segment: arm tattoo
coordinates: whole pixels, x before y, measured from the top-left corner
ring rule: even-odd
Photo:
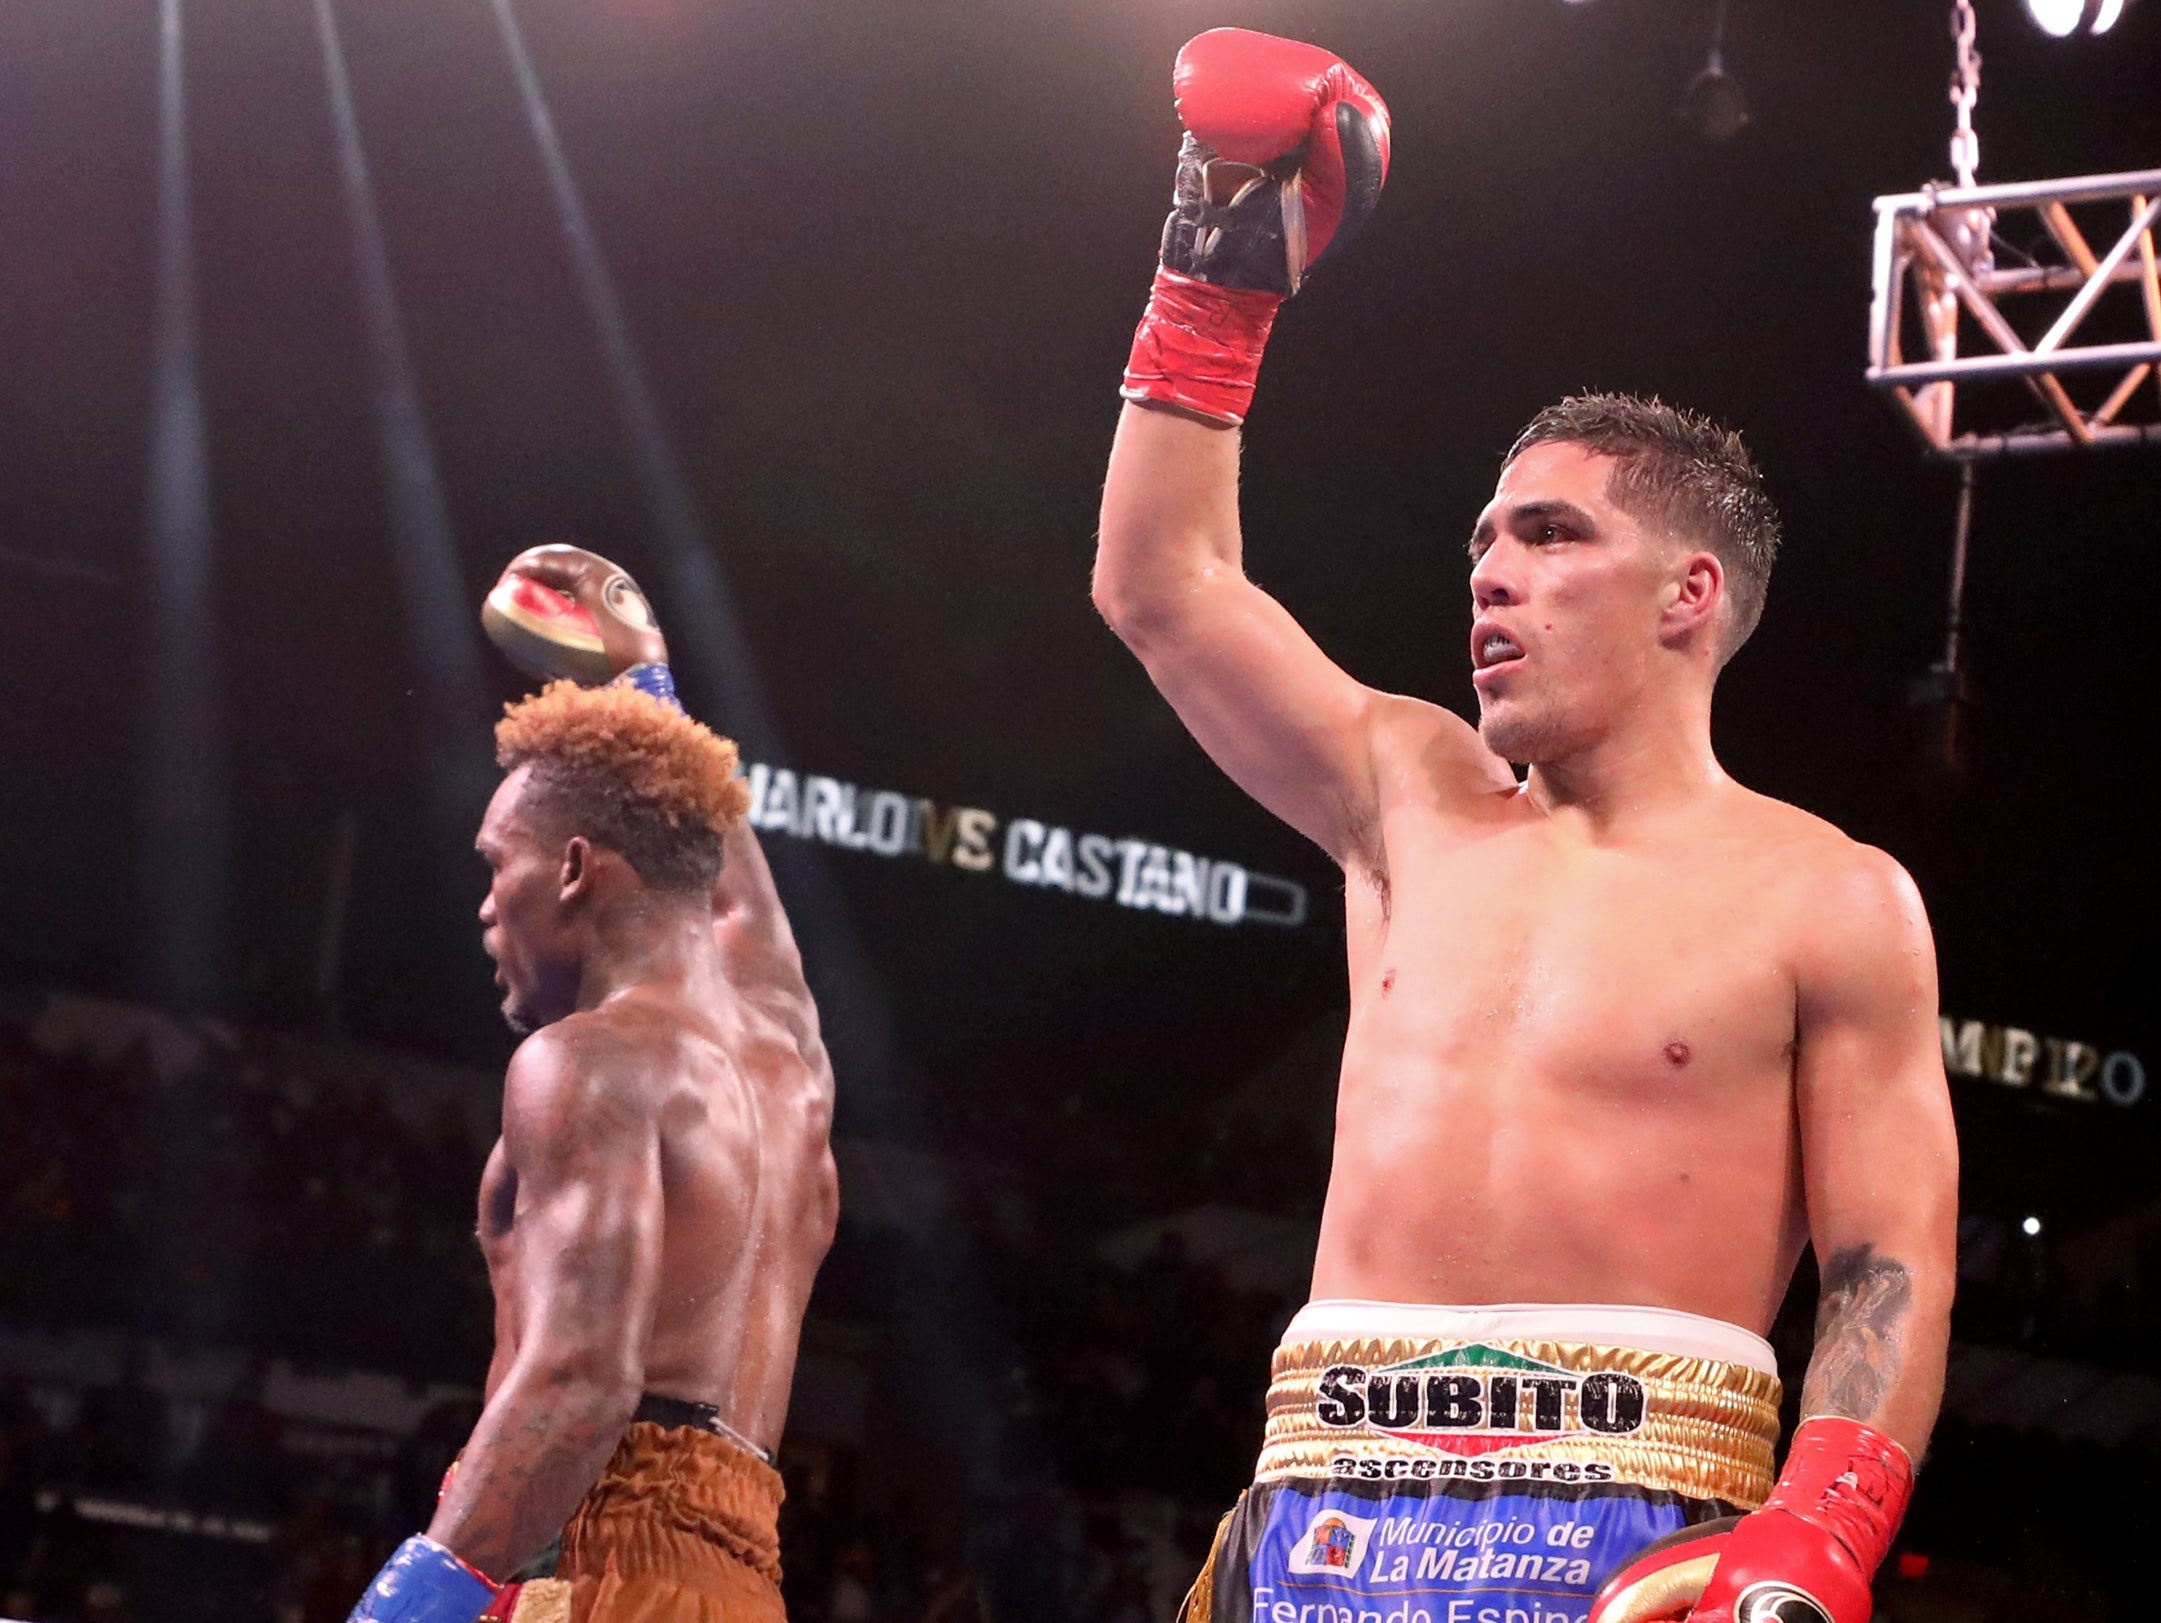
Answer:
[[[1877,1254],[1872,1244],[1837,1250],[1823,1266],[1813,1352],[1802,1392],[1802,1414],[1829,1414],[1864,1421],[1873,1416],[1899,1374],[1901,1345],[1912,1297],[1911,1273],[1903,1262]]]
[[[588,1486],[598,1476],[621,1437],[621,1419],[605,1405],[566,1392],[546,1410],[504,1416],[492,1428],[485,1417],[467,1451],[476,1457],[455,1477],[430,1529],[487,1573],[501,1580],[561,1531]]]

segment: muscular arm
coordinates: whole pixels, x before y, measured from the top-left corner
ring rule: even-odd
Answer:
[[[662,1239],[660,1151],[656,1124],[642,1106],[636,1057],[615,1038],[574,1017],[529,1038],[514,1057],[506,1080],[503,1147],[517,1178],[511,1315],[516,1353],[481,1415],[428,1533],[481,1570],[501,1578],[558,1534],[618,1442],[637,1403],[655,1307]]]
[[[1243,573],[1237,497],[1238,433],[1176,412],[1128,404],[1123,409],[1106,479],[1094,579],[1094,602],[1208,754],[1248,793],[1342,862],[1373,820],[1376,797],[1369,734],[1377,696],[1333,663],[1280,605]]]
[[[725,836],[723,866],[713,897],[716,939],[722,951],[728,981],[737,994],[779,1023],[794,1040],[804,1062],[824,1077],[830,1089],[830,1061],[823,1041],[815,1002],[805,979],[801,955],[760,843],[746,819]]]
[[[1815,938],[1801,972],[1797,1097],[1810,1228],[1822,1275],[1815,1344],[1802,1393],[1802,1415],[1842,1415],[1884,1431],[1919,1459],[1941,1401],[1955,1266],[1957,1152],[1938,1033],[1936,970],[1928,925],[1913,883],[1887,856],[1866,850],[1851,872],[1823,890]]]
[[[746,818],[729,831],[723,842],[723,866],[712,897],[717,939],[729,958],[743,960],[745,973],[772,969],[797,982],[801,979],[801,957],[761,845]]]

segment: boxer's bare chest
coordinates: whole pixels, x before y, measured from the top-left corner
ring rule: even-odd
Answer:
[[[1732,836],[1599,846],[1563,838],[1530,819],[1465,834],[1434,819],[1403,818],[1390,830],[1386,894],[1375,899],[1380,917],[1352,918],[1353,1019],[1385,1043],[1399,1041],[1433,1057],[1459,1055],[1490,1075],[1496,1067],[1545,1073],[1578,1087],[1687,1092],[1706,1069],[1783,1070],[1794,1022],[1794,985],[1785,876],[1772,853]]]
[[[1746,1319],[1776,1287],[1793,1242],[1795,972],[1792,854],[1747,825],[1690,827],[1683,836],[1607,845],[1561,835],[1519,807],[1470,824],[1419,810],[1388,818],[1386,887],[1353,871],[1347,892],[1353,1006],[1338,1095],[1337,1142],[1315,1290],[1418,1300],[1639,1300]],[[1716,1264],[1657,1238],[1723,1232],[1733,1244]]]

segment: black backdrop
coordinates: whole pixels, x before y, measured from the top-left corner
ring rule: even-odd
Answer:
[[[1175,140],[1166,72],[1187,33],[1229,21],[1325,41],[1365,70],[1395,110],[1396,168],[1372,230],[1284,316],[1248,438],[1245,491],[1251,568],[1360,677],[1467,707],[1462,537],[1519,422],[1581,385],[1657,391],[1742,425],[1765,464],[1791,533],[1764,627],[1723,688],[1717,741],[1732,772],[1889,848],[1916,872],[1938,924],[1947,1009],[2161,1058],[2152,998],[2151,612],[2161,520],[2151,453],[1987,468],[1974,532],[1972,773],[1961,787],[1927,776],[1903,688],[1938,650],[1953,486],[1861,384],[1871,196],[1943,175],[1950,49],[1940,6],[1863,0],[1741,0],[1727,44],[1756,121],[1729,146],[1698,143],[1672,113],[1701,56],[1710,7],[1662,3],[857,0],[527,0],[518,11],[658,400],[785,729],[790,766],[1236,859],[1309,885],[1316,916],[1296,932],[1162,918],[920,863],[827,853],[840,904],[805,925],[842,1054],[843,1125],[996,1146],[1009,1125],[1072,1093],[1132,1120],[1134,1157],[1162,1156],[1235,1081],[1290,1047],[1314,1055],[1315,1122],[1326,1122],[1326,1025],[1344,1001],[1331,871],[1214,774],[1088,607],[1085,571],[1119,364],[1146,282]],[[394,585],[358,286],[312,14],[283,0],[218,0],[186,8],[190,157],[236,879],[210,1001],[247,1020],[305,1030],[327,1018],[311,983],[333,825],[350,808],[361,829],[338,1014],[353,1038],[494,1065],[506,1051],[470,917],[480,882],[428,824],[415,740],[447,723],[414,673]],[[148,997],[140,815],[150,602],[144,514],[153,336],[156,8],[17,0],[0,12],[0,556],[11,579],[0,879],[0,979]],[[470,600],[520,546],[575,537],[658,579],[666,573],[495,22],[482,0],[371,0],[338,13],[393,271]],[[1984,0],[1983,179],[2031,178],[2161,164],[2161,6],[2136,7],[2108,40],[2044,42],[2005,0]],[[2143,1199],[2161,1101],[2122,1111],[1960,1085],[1970,1205],[2077,1224]],[[1317,1198],[1311,1163],[1280,1169],[1291,1205]],[[791,896],[804,884],[803,849],[773,841]],[[834,984],[845,930],[867,974]],[[892,1039],[844,1001],[881,1000]]]

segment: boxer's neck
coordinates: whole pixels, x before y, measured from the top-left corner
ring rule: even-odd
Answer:
[[[1556,821],[1582,823],[1590,837],[1603,839],[1625,834],[1631,827],[1680,810],[1728,781],[1714,755],[1710,735],[1710,694],[1707,688],[1698,693],[1677,685],[1653,701],[1628,706],[1609,729],[1567,756],[1531,765],[1524,790],[1533,805]]]
[[[644,892],[614,899],[593,923],[588,949],[582,959],[576,1009],[587,1012],[614,996],[636,987],[681,993],[695,1002],[719,995],[723,982],[710,903],[703,898],[681,903]]]

